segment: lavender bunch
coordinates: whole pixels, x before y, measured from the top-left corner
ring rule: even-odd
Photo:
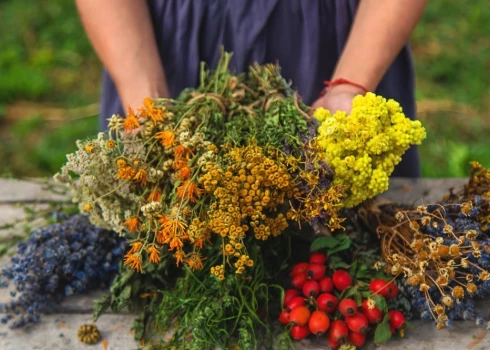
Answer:
[[[18,253],[11,258],[11,264],[3,269],[0,279],[0,287],[6,288],[12,286],[10,293],[12,297],[10,303],[0,304],[0,313],[5,314],[0,323],[6,324],[11,321],[10,325],[12,329],[21,328],[39,322],[41,312],[48,311],[65,297],[83,293],[91,289],[109,285],[117,272],[126,248],[125,240],[104,229],[97,228],[91,224],[86,216],[75,215],[70,217],[61,216],[61,221],[50,226],[34,231],[28,241],[18,244]]]

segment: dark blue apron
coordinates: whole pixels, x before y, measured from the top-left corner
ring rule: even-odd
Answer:
[[[231,68],[239,72],[245,71],[253,63],[279,63],[282,75],[293,83],[292,87],[298,91],[306,104],[311,105],[323,87],[323,81],[330,79],[339,56],[346,42],[359,0],[148,0],[153,25],[171,96],[176,97],[185,88],[198,86],[200,61],[205,61],[211,69],[216,66],[222,45],[227,52],[233,52]],[[407,117],[415,119],[414,74],[410,51],[408,45],[399,53],[375,92],[387,98],[393,98],[401,104]],[[101,110],[101,129],[107,128],[107,119],[114,113],[124,114],[116,88],[109,74],[104,70]],[[393,176],[419,177],[419,165],[417,147],[411,147],[395,170]]]

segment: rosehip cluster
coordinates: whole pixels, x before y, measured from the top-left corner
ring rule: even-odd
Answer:
[[[331,348],[337,349],[343,344],[350,344],[356,347],[362,347],[370,330],[383,321],[386,311],[390,317],[390,330],[392,334],[405,326],[405,319],[402,313],[395,310],[389,311],[378,308],[374,300],[369,298],[357,301],[353,298],[343,296],[348,288],[354,286],[354,280],[347,270],[338,269],[327,276],[327,256],[322,253],[316,252],[311,254],[310,261],[296,264],[291,271],[291,281],[294,288],[285,291],[283,306],[284,308],[279,317],[280,322],[291,327],[290,332],[293,339],[300,340],[312,335],[319,336],[325,336]],[[398,289],[394,283],[379,279],[371,281],[369,294],[373,296],[378,295],[388,299],[394,299],[398,294]]]

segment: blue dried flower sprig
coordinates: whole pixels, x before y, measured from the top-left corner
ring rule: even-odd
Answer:
[[[46,312],[65,297],[83,293],[91,289],[109,285],[117,272],[126,249],[125,239],[118,236],[109,231],[94,227],[86,216],[76,215],[69,217],[56,214],[60,222],[34,231],[28,241],[18,244],[18,253],[11,258],[11,264],[3,269],[0,279],[0,288],[14,287],[10,292],[12,298],[9,303],[0,304],[0,313],[6,314],[0,321],[4,324],[10,323],[12,329],[20,328],[39,322],[41,312]]]

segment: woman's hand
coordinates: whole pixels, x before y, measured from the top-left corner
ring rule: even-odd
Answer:
[[[345,111],[346,113],[350,113],[352,106],[352,101],[354,97],[360,94],[364,95],[365,91],[363,89],[353,86],[345,84],[346,85],[338,85],[332,86],[327,88],[327,92],[322,96],[316,100],[313,104],[310,109],[310,114],[312,114],[316,108],[322,107],[329,110],[332,114],[338,111]]]

